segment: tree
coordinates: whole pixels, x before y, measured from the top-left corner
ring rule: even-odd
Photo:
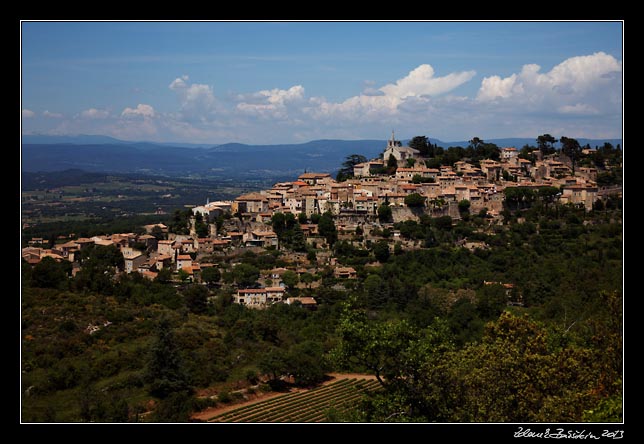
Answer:
[[[374,244],[373,251],[374,255],[377,260],[382,263],[386,262],[389,258],[390,254],[389,247],[387,241],[382,240]]]
[[[375,274],[370,274],[364,281],[363,285],[365,293],[367,307],[374,309],[382,308],[386,302],[387,292],[385,283],[379,275]]]
[[[157,240],[161,240],[165,239],[165,234],[160,226],[156,225],[154,225],[151,230],[151,235],[155,237]]]
[[[204,286],[197,284],[192,284],[185,289],[183,293],[184,299],[186,306],[192,313],[199,314],[204,314],[207,310],[207,306],[208,290]]]
[[[581,155],[582,149],[578,141],[575,139],[562,136],[560,139],[562,146],[562,152],[571,159],[572,165],[572,172],[574,176],[576,163]]]
[[[387,162],[387,168],[392,169],[393,169],[397,168],[398,164],[397,160],[396,159],[393,154],[390,154],[388,159]]]
[[[169,267],[165,267],[158,271],[157,277],[156,275],[155,281],[162,283],[166,283],[170,281],[172,278],[172,272],[170,268]]]
[[[477,309],[482,319],[489,320],[497,318],[506,306],[508,299],[505,288],[499,284],[483,285],[477,293]]]
[[[484,141],[478,137],[472,137],[474,138],[469,141],[470,146],[474,148],[475,150],[479,147],[484,144]]]
[[[149,386],[150,394],[161,398],[165,398],[174,393],[191,390],[175,338],[170,322],[167,318],[162,318],[157,326],[155,334],[155,338],[150,348],[145,374],[145,379]]]
[[[293,375],[295,384],[302,386],[307,386],[324,381],[325,373],[328,368],[321,343],[307,340],[293,346],[289,351],[287,355],[287,364],[288,373]]]
[[[414,136],[409,142],[408,146],[419,151],[420,155],[425,156],[431,157],[430,150],[431,144],[426,136]]]
[[[377,210],[378,216],[379,221],[382,223],[392,222],[393,218],[392,217],[392,210],[389,204],[388,203],[384,203],[379,206]]]
[[[69,287],[69,277],[72,267],[70,262],[66,261],[57,262],[56,260],[50,257],[44,257],[39,263],[34,266],[31,275],[31,284],[33,287],[44,288],[49,288],[64,289]]]
[[[349,178],[353,177],[354,173],[354,166],[355,166],[361,163],[367,162],[367,158],[365,156],[357,154],[352,154],[347,156],[345,160],[342,164],[342,168],[338,172],[336,178],[337,182],[341,182]]]
[[[256,283],[259,278],[260,273],[259,269],[249,264],[242,263],[237,265],[233,268],[232,272],[234,279],[238,286],[246,288],[252,286]]]
[[[412,193],[404,197],[404,203],[409,207],[416,208],[423,207],[425,204],[426,198],[418,193]]]
[[[301,224],[306,224],[308,221],[307,215],[305,213],[301,212],[298,215],[298,222]]]
[[[218,268],[214,267],[207,267],[203,269],[201,273],[201,277],[203,281],[209,284],[213,284],[218,282],[221,278],[221,273]]]
[[[295,272],[290,270],[286,270],[282,275],[282,280],[287,287],[288,288],[295,288],[299,282],[299,275]]]
[[[471,205],[469,200],[465,199],[462,200],[458,202],[458,209],[462,216],[464,214],[469,214],[469,210]]]
[[[315,278],[312,274],[308,273],[302,273],[302,275],[300,277],[300,281],[306,285],[308,289],[309,287],[310,289],[310,285],[315,279]]]
[[[327,211],[321,217],[318,223],[318,231],[321,236],[325,237],[328,245],[331,246],[337,241],[337,230],[333,219],[333,215]]]
[[[554,145],[558,140],[549,134],[544,134],[539,136],[538,136],[536,140],[538,149],[541,151],[542,155],[546,155],[555,153]]]

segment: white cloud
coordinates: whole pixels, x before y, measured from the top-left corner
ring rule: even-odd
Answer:
[[[179,78],[176,78],[169,86],[170,89],[175,90],[180,89],[188,87],[186,83],[189,79],[188,75],[184,75]]]
[[[66,133],[106,134],[130,140],[180,140],[210,143],[237,141],[248,143],[275,143],[330,138],[386,138],[393,127],[401,139],[421,134],[446,140],[464,140],[476,136],[483,138],[536,136],[545,133],[575,137],[619,137],[622,125],[621,98],[622,62],[603,52],[590,55],[572,57],[545,71],[538,65],[529,63],[504,76],[490,75],[482,79],[477,93],[466,97],[454,95],[456,89],[474,78],[475,71],[469,70],[437,76],[433,66],[420,64],[399,79],[377,85],[373,80],[365,80],[354,94],[339,100],[328,100],[323,97],[307,96],[305,86],[298,84],[285,88],[259,88],[254,92],[239,94],[232,92],[220,99],[215,96],[213,86],[191,82],[187,75],[178,76],[168,84],[168,91],[176,94],[178,106],[171,112],[160,113],[150,105],[140,103],[135,107],[126,107],[120,113],[90,107],[72,118],[55,119],[59,114],[47,111],[37,114],[50,119],[28,119],[37,115],[28,109],[23,109],[23,131],[56,131]]]
[[[242,101],[236,105],[236,109],[244,114],[258,116],[268,118],[272,117],[282,119],[288,118],[289,112],[289,108],[295,105],[304,103],[304,88],[300,85],[295,85],[288,89],[280,89],[276,88],[269,90],[262,90],[252,94],[238,95],[236,99]]]
[[[35,113],[29,109],[23,108],[22,111],[22,118],[26,119],[31,118],[35,116]]]
[[[541,66],[534,64],[524,65],[520,73],[504,78],[493,76],[484,78],[475,100],[484,103],[495,103],[509,107],[514,107],[521,112],[551,112],[555,109],[558,113],[587,115],[616,113],[621,106],[621,80],[622,62],[602,52],[591,55],[572,57],[552,68],[549,72],[541,73]]]
[[[127,107],[122,111],[121,116],[127,118],[135,117],[139,117],[150,118],[155,116],[155,111],[153,107],[149,105],[145,104],[138,104],[136,108],[131,108]]]
[[[451,73],[443,77],[434,77],[434,70],[432,66],[428,64],[422,64],[413,70],[405,77],[399,80],[394,84],[388,84],[379,89],[387,95],[403,99],[410,96],[419,96],[426,95],[433,96],[445,93],[452,90],[473,78],[476,73],[475,71],[467,71],[455,73]]]
[[[89,109],[82,111],[80,114],[81,117],[87,119],[104,119],[108,117],[109,116],[109,112],[105,110],[102,110],[94,108],[89,108]]]
[[[214,112],[216,103],[214,92],[212,87],[206,84],[188,83],[189,78],[186,74],[176,79],[169,85],[170,89],[176,92],[179,98],[181,110],[181,118],[189,119],[195,119],[205,121],[208,114]]]
[[[43,116],[49,118],[59,119],[64,117],[61,113],[51,112],[47,110],[46,109],[43,113]]]
[[[503,79],[499,76],[493,76],[484,78],[477,97],[480,100],[492,100],[498,98],[506,98],[512,95],[512,91],[516,84],[517,75],[515,74]]]

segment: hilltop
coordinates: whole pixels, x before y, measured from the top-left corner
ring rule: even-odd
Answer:
[[[152,174],[187,177],[270,178],[277,180],[287,179],[306,171],[318,171],[334,174],[347,155],[357,153],[369,158],[377,157],[387,145],[387,141],[374,139],[362,140],[318,140],[297,144],[255,145],[232,143],[216,145],[180,143],[132,142],[101,136],[38,136],[24,135],[22,143],[22,170],[33,172],[60,171],[73,168],[96,172],[107,172]],[[527,144],[534,145],[535,139],[526,138],[486,139],[500,147],[511,146],[519,148]],[[578,139],[581,145],[600,146],[606,141],[614,145],[621,144],[621,139]],[[432,143],[441,147],[459,146],[466,147],[469,141],[446,142],[430,138]]]

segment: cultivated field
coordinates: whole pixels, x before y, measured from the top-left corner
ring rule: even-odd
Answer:
[[[381,385],[374,379],[349,378],[338,380],[326,385],[310,390],[285,394],[266,400],[243,406],[208,418],[208,422],[227,422],[246,423],[251,422],[255,423],[266,422],[323,422],[327,420],[327,412],[332,409],[337,412],[342,412],[351,408],[367,392],[377,390]]]

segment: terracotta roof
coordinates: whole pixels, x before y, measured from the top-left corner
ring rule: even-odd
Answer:
[[[255,289],[242,289],[238,290],[238,293],[247,294],[273,293],[280,292],[285,292],[285,289],[281,287],[265,287],[267,288]]]
[[[299,302],[304,305],[316,305],[317,301],[312,297],[288,297],[286,301],[287,304],[291,304],[295,302]]]
[[[235,200],[240,201],[259,201],[266,200],[266,196],[259,194],[261,193],[247,193],[249,194],[242,195],[236,198]]]
[[[318,179],[323,178],[330,177],[330,174],[326,173],[316,173],[313,172],[309,173],[304,173],[299,176],[298,179]]]
[[[177,260],[192,260],[191,256],[187,255],[178,255],[177,258]]]

